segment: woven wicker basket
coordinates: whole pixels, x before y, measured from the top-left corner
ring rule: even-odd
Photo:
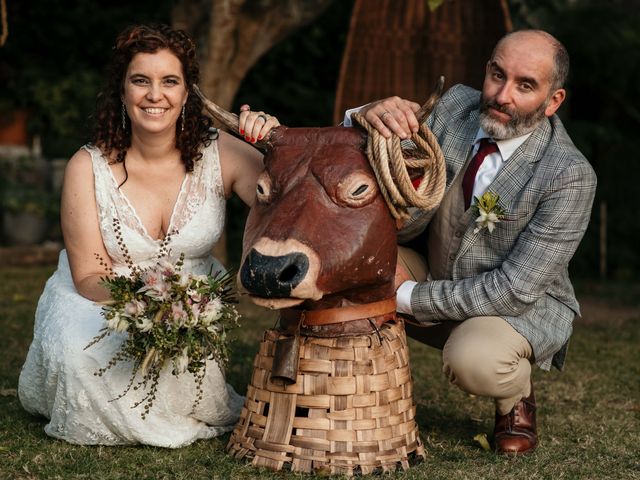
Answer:
[[[270,379],[275,343],[279,336],[276,330],[267,330],[255,359],[253,373],[242,412],[228,445],[228,451],[237,458],[250,457],[254,465],[279,470],[284,468],[299,472],[323,472],[347,475],[394,471],[399,468],[408,469],[411,460],[426,457],[414,418],[416,410],[412,396],[413,385],[409,363],[409,356],[403,323],[386,323],[377,334],[331,338],[301,337],[297,383],[287,386],[275,385]]]

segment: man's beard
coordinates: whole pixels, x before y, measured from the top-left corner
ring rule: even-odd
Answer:
[[[519,113],[514,109],[499,105],[494,101],[488,100],[482,97],[479,110],[480,114],[479,118],[482,129],[494,139],[501,140],[514,138],[528,133],[534,130],[545,117],[545,110],[548,104],[547,100],[535,110],[529,113],[523,114]],[[499,121],[491,116],[488,111],[490,107],[507,114],[511,117],[506,124]]]

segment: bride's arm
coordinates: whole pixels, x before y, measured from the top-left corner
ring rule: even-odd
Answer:
[[[106,276],[107,272],[104,265],[100,265],[100,261],[96,257],[96,253],[100,256],[110,269],[112,262],[105,249],[100,230],[95,194],[94,179],[90,154],[84,150],[79,150],[69,161],[65,170],[61,199],[61,226],[74,284],[79,294],[91,300],[100,301],[110,298],[109,292],[100,284],[100,278]]]
[[[256,193],[256,182],[258,177],[264,168],[262,158],[262,154],[256,149],[247,143],[232,136],[224,132],[220,132],[218,147],[225,193],[225,197],[229,198],[232,193],[236,193],[246,205],[252,206],[254,202]]]

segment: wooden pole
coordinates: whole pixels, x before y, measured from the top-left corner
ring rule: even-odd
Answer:
[[[599,234],[600,246],[600,263],[599,261],[600,277],[604,280],[607,276],[607,204],[605,200],[600,203],[600,230]]]

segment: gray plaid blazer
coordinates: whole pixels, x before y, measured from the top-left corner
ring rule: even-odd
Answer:
[[[508,160],[489,187],[490,192],[498,193],[507,217],[490,234],[486,228],[474,234],[475,218],[471,209],[466,211],[460,221],[465,232],[454,262],[452,280],[437,280],[419,283],[413,291],[411,301],[413,311],[418,321],[464,320],[474,316],[501,316],[531,343],[537,365],[548,371],[552,365],[562,369],[575,315],[579,313],[579,307],[568,274],[568,265],[586,230],[596,189],[596,175],[588,162],[573,144],[557,115],[542,123]],[[478,112],[480,92],[457,84],[445,93],[427,122],[438,139],[446,159],[448,188],[464,167],[479,126]],[[416,211],[400,233],[399,242],[411,239],[425,229],[434,212]]]

